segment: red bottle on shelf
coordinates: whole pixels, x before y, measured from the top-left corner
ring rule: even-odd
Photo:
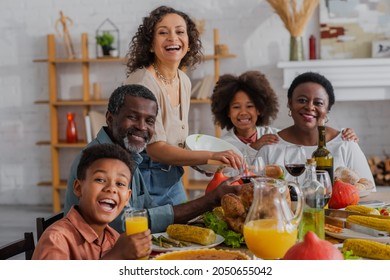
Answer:
[[[66,139],[67,143],[75,143],[78,141],[77,138],[77,132],[75,120],[75,113],[71,112],[68,112],[67,115],[67,124],[66,135]]]
[[[309,38],[309,59],[312,60],[316,59],[316,39],[312,34]]]

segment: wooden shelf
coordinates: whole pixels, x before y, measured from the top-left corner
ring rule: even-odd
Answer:
[[[86,146],[88,144],[85,142],[71,143],[61,142],[60,143],[54,144],[53,143],[53,147],[58,148],[82,148]]]
[[[211,104],[211,100],[209,99],[191,99],[191,103],[198,104],[196,103],[203,104]]]
[[[91,99],[90,68],[90,63],[119,63],[124,64],[127,58],[119,57],[88,58],[88,34],[84,33],[81,36],[81,58],[72,59],[66,58],[58,58],[56,55],[56,39],[54,34],[47,35],[47,58],[43,59],[35,59],[34,62],[41,63],[46,63],[48,71],[48,85],[49,93],[48,100],[37,100],[34,104],[47,104],[49,108],[50,118],[50,141],[39,141],[36,145],[49,145],[51,149],[52,177],[50,182],[41,182],[37,185],[44,186],[51,186],[53,191],[53,212],[59,212],[61,209],[61,191],[66,189],[66,181],[62,180],[63,176],[67,176],[67,174],[60,174],[60,165],[62,153],[60,153],[60,149],[82,149],[88,144],[82,139],[77,143],[67,143],[63,140],[59,138],[59,131],[66,128],[59,128],[59,107],[66,106],[79,106],[82,110],[83,117],[87,115],[91,109],[91,106],[107,106],[108,102],[106,99],[96,100]],[[60,71],[56,71],[62,66],[68,64],[74,64],[81,69],[80,74],[82,78],[82,90],[77,99],[65,100],[58,99],[60,89],[57,84],[59,79]]]
[[[51,142],[47,140],[41,140],[43,141],[39,141],[35,144],[38,145],[51,145]]]
[[[218,59],[222,59],[233,58],[237,57],[236,55],[232,54],[216,55],[216,54],[214,55],[204,55],[203,59],[204,61]]]
[[[209,182],[210,181],[204,180],[189,180],[189,184],[187,190],[205,190]],[[210,179],[211,181],[211,178]]]
[[[52,187],[59,190],[66,190],[67,186],[67,181],[65,180],[61,180],[59,185],[54,187],[51,181],[46,181],[38,182],[37,184],[38,186],[47,187]]]
[[[38,100],[33,103],[35,104],[49,104],[49,101],[47,100]]]
[[[105,106],[108,104],[108,100],[58,100],[51,103],[55,106]]]
[[[128,58],[122,57],[124,58],[116,58],[112,57],[114,58],[80,58],[72,59],[64,58],[44,59],[34,59],[33,62],[40,63],[54,63],[63,64],[82,63],[102,63],[121,62],[126,62]]]

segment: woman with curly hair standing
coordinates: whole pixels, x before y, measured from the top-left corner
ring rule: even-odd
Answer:
[[[220,125],[222,129],[227,128],[227,133],[221,138],[235,146],[244,154],[251,155],[255,155],[262,146],[268,144],[274,144],[278,142],[278,138],[275,134],[278,130],[269,126],[277,116],[279,105],[277,96],[271,86],[265,75],[258,71],[248,71],[238,76],[227,74],[220,77],[214,89],[211,99],[212,102],[211,107],[215,124]]]
[[[184,141],[188,135],[188,116],[190,103],[191,85],[189,78],[181,69],[186,68],[194,68],[202,59],[202,46],[196,26],[187,14],[166,6],[160,6],[151,12],[143,21],[130,43],[127,66],[127,84],[142,84],[151,90],[157,98],[159,109],[155,125],[155,133],[142,155],[144,160],[139,167],[152,196],[159,205],[170,204],[176,205],[187,200],[181,178],[184,172],[182,166],[188,165],[192,166],[206,164],[209,159],[219,160],[236,168],[240,166],[240,156],[230,151],[217,152],[184,150]],[[131,132],[135,137],[143,137],[141,126],[138,131]]]

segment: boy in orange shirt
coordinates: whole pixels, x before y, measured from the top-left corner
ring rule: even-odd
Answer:
[[[77,170],[77,179],[74,183],[74,192],[79,199],[79,205],[73,206],[66,216],[46,229],[39,241],[33,255],[33,259],[63,260],[68,259],[76,260],[119,259],[138,259],[149,255],[151,251],[151,237],[150,230],[128,236],[124,233],[121,235],[108,225],[112,221],[120,214],[130,197],[131,191],[128,187],[131,181],[133,169],[133,162],[129,154],[117,145],[109,144],[93,145],[84,150]]]

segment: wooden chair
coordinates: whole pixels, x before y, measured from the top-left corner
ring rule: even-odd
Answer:
[[[38,241],[43,233],[46,229],[48,227],[55,222],[59,220],[64,217],[64,212],[60,212],[48,218],[39,217],[37,218],[36,219],[37,238],[37,242]]]
[[[1,247],[0,248],[0,260],[5,260],[20,254],[24,252],[25,254],[25,259],[27,260],[31,260],[35,247],[34,239],[33,234],[32,232],[25,232],[24,234],[24,238],[7,244]]]

